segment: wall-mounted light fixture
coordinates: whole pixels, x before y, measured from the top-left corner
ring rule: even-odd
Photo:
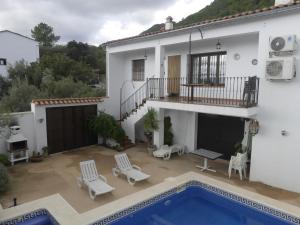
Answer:
[[[146,61],[147,59],[147,49],[145,49],[144,58]]]
[[[216,49],[219,50],[220,50],[222,46],[220,42],[220,41],[219,39],[216,45]]]
[[[45,118],[40,118],[36,120],[40,123],[43,123],[44,119]]]
[[[281,129],[281,135],[284,136],[288,136],[289,132],[288,134],[288,131],[283,129],[282,131]]]

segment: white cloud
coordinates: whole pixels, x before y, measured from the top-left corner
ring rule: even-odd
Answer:
[[[25,0],[1,0],[0,17],[0,29],[8,29],[31,37],[30,31],[37,23],[44,22],[53,27],[56,34],[61,36],[61,42],[67,42],[71,40],[86,42],[97,45],[109,40],[121,38],[139,34],[151,26],[156,23],[163,23],[168,15],[173,17],[176,22],[190,14],[198,11],[206,5],[212,2],[212,0],[171,0],[167,1],[155,0]]]
[[[155,13],[155,18],[153,22],[159,23],[164,22],[166,17],[168,16],[172,16],[174,20],[174,21],[178,22],[182,19],[193,13],[197,12],[213,1],[214,0],[201,0],[203,1],[195,0],[177,0],[175,3],[164,9],[158,10]]]

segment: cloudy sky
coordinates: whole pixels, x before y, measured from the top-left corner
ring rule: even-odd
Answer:
[[[190,14],[198,11],[205,6],[211,3],[212,0],[139,0],[1,0],[0,15],[0,30],[6,29],[29,36],[32,35],[30,31],[34,26],[40,22],[44,22],[53,27],[56,34],[61,36],[61,42],[64,43],[73,40],[85,42],[98,45],[106,41],[139,34],[154,24],[164,22],[166,17],[170,15],[176,22]]]

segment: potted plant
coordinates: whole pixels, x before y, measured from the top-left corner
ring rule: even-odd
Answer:
[[[92,130],[103,138],[103,145],[106,146],[107,146],[107,139],[111,138],[112,136],[114,126],[113,122],[113,118],[112,116],[101,111],[97,116],[90,121],[89,125],[91,129]]]
[[[154,108],[150,108],[146,114],[144,118],[144,132],[147,139],[148,147],[148,153],[152,155],[152,154],[156,147],[157,146],[153,145],[153,132],[159,129],[159,126],[157,117],[157,112]]]
[[[33,151],[33,155],[30,157],[30,161],[33,162],[39,162],[43,161],[43,156],[44,155],[40,154],[40,152]]]
[[[90,119],[89,125],[90,129],[96,133],[103,138],[103,145],[107,147],[112,147],[108,145],[108,140],[112,139],[119,144],[121,144],[124,140],[125,136],[125,132],[120,125],[114,118],[114,117],[110,115],[103,112],[100,112],[98,116],[97,116],[91,120]],[[117,149],[121,149],[121,145],[120,147]]]

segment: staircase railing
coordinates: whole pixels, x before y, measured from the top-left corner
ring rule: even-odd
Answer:
[[[125,100],[121,103],[121,111],[120,109],[121,115],[121,120],[123,120],[125,119],[133,113],[135,112],[146,103],[148,96],[148,80],[132,94]]]

